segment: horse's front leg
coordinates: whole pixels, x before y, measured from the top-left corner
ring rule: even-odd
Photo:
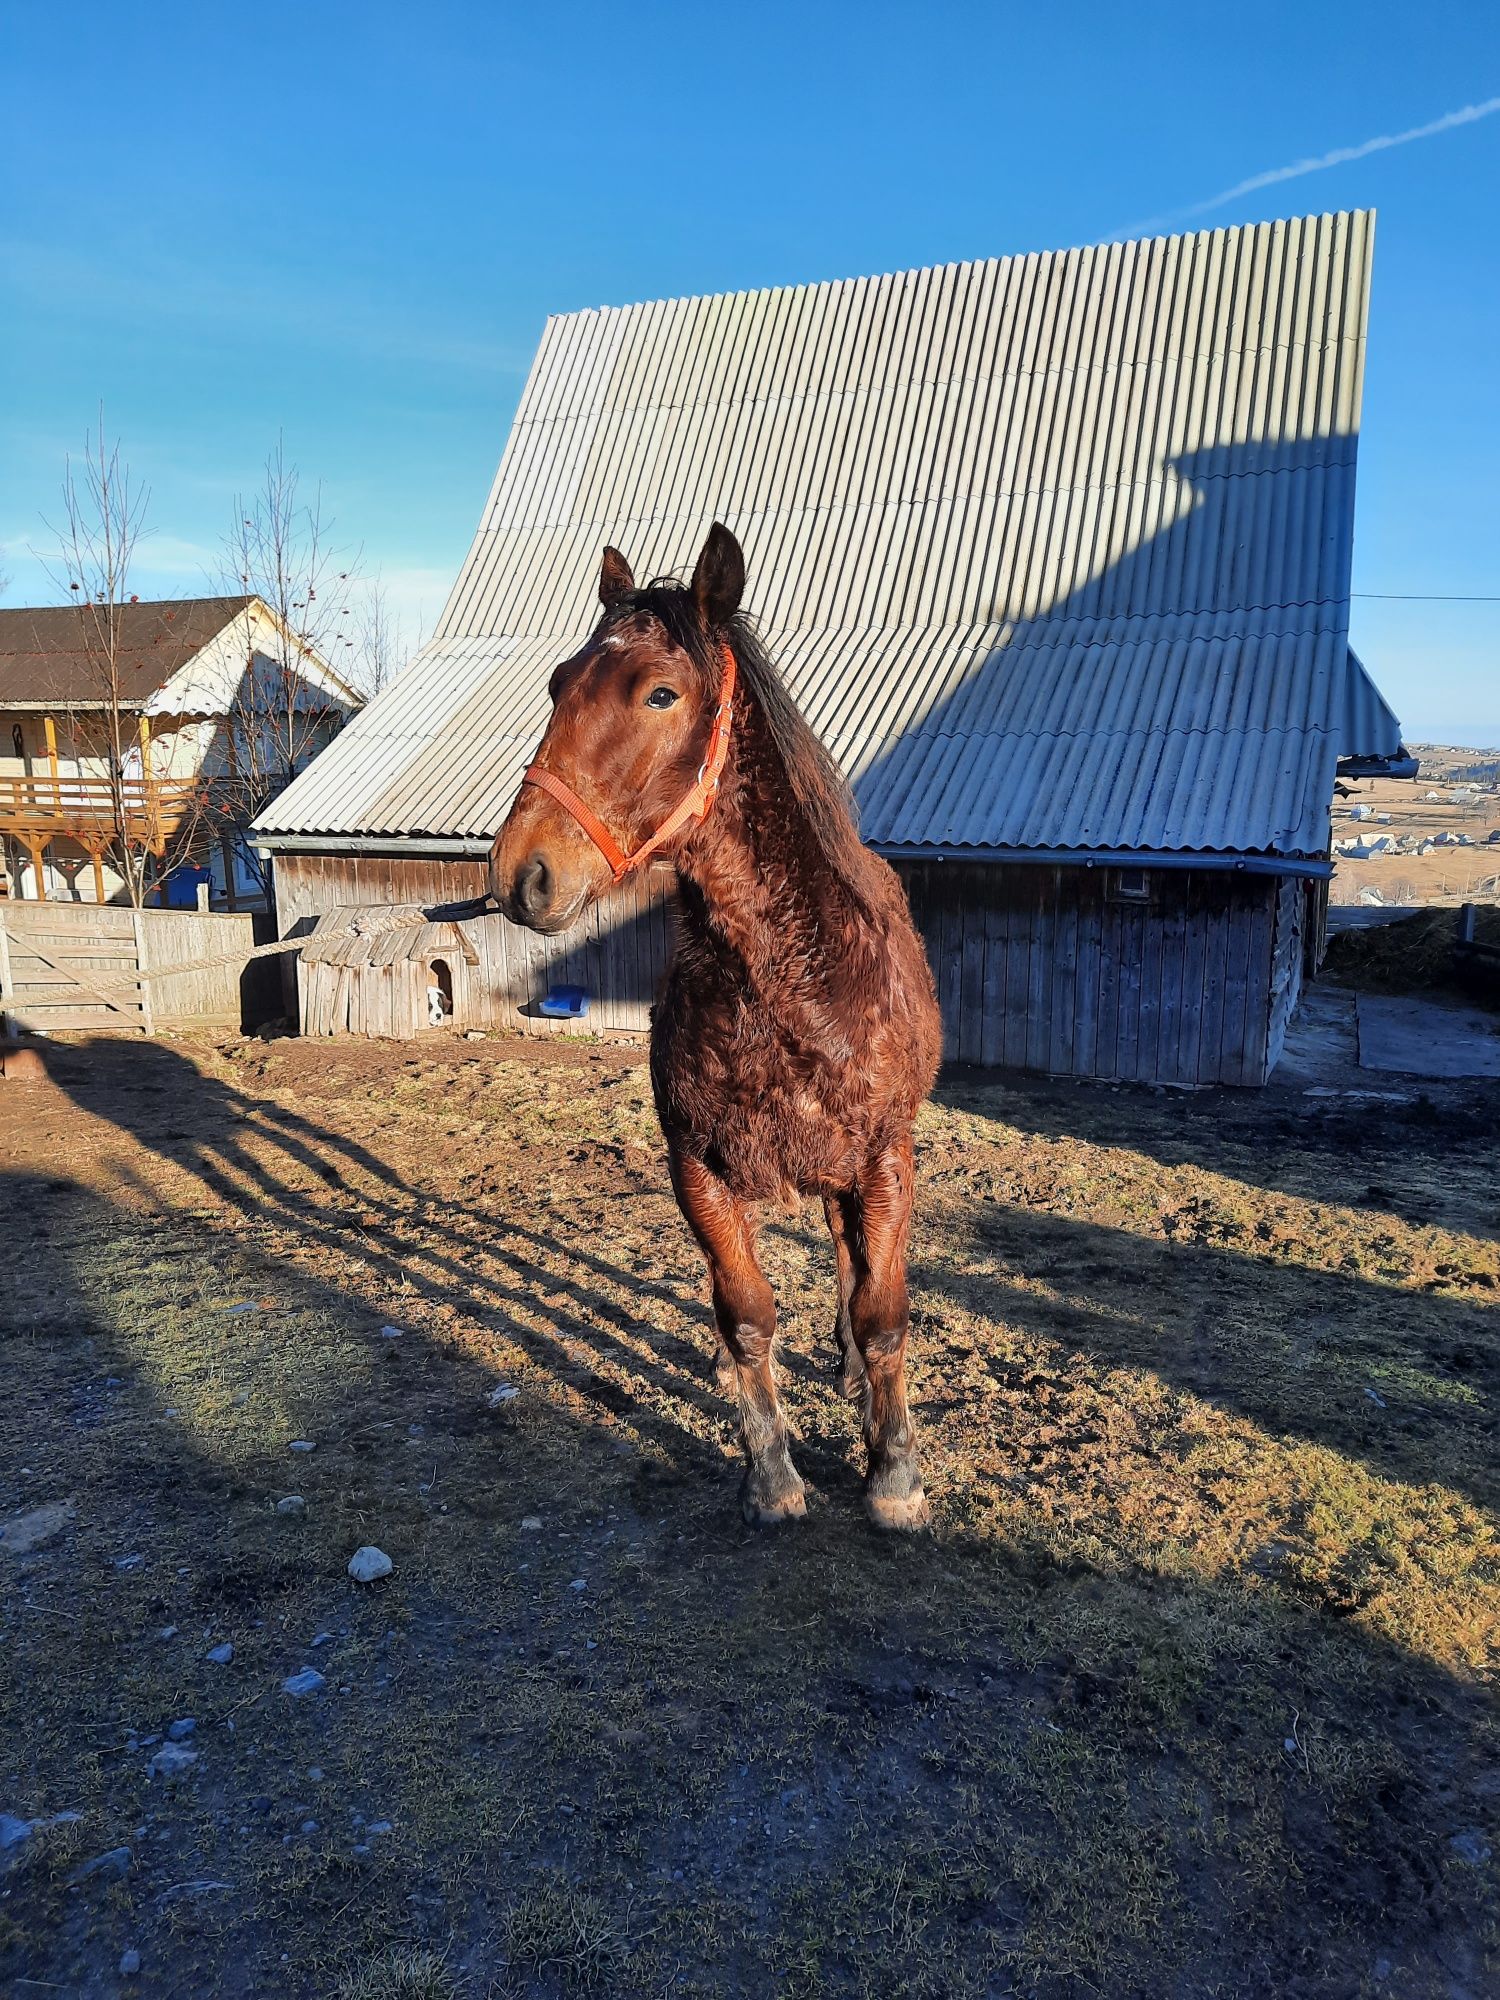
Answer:
[[[850,1316],[850,1304],[855,1278],[854,1258],[851,1243],[851,1218],[848,1211],[856,1206],[845,1197],[831,1194],[824,1197],[824,1211],[834,1250],[838,1299],[834,1336],[838,1355],[837,1374],[840,1391],[852,1402],[862,1402],[865,1391],[865,1372],[859,1349],[854,1338]]]
[[[865,1499],[872,1521],[885,1529],[915,1529],[925,1524],[929,1515],[906,1392],[905,1361],[909,1322],[906,1258],[914,1181],[912,1144],[909,1138],[876,1157],[862,1172],[853,1195],[842,1198],[846,1233],[854,1265],[854,1283],[849,1304],[851,1329],[866,1372],[864,1433],[868,1456]]]
[[[751,1524],[774,1524],[806,1514],[805,1488],[792,1463],[772,1373],[775,1309],[771,1288],[757,1262],[747,1207],[701,1161],[671,1149],[672,1178],[679,1204],[709,1262],[717,1327],[732,1367],[747,1467],[742,1489],[742,1511]]]

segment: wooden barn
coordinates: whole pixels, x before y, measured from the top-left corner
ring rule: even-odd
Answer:
[[[430,645],[264,814],[255,833],[272,855],[283,936],[350,905],[443,904],[481,893],[486,852],[546,718],[548,674],[592,628],[601,547],[622,547],[640,577],[683,569],[715,517],[734,527],[749,558],[748,603],[796,698],[852,781],[865,838],[903,870],[937,973],[950,1058],[1057,1073],[1189,1084],[1260,1083],[1272,1069],[1319,935],[1329,869],[1329,810],[1338,768],[1403,769],[1399,727],[1348,644],[1351,550],[1373,217],[1349,213],[861,279],[567,314],[548,322],[473,544]],[[578,936],[546,941],[491,917],[470,923],[458,1023],[554,1030],[541,1006],[563,984],[588,995],[587,1029],[642,1029],[670,943],[672,873],[660,869],[596,910]]]

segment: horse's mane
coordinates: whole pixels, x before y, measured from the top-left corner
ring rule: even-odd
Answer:
[[[692,591],[675,578],[660,578],[632,592],[612,609],[607,624],[634,611],[647,611],[663,625],[670,640],[688,654],[702,674],[706,692],[716,690],[722,669],[718,648],[719,638],[726,639],[734,652],[740,681],[759,709],[773,745],[784,766],[790,791],[825,862],[859,903],[868,903],[868,853],[859,839],[856,807],[846,780],[797,707],[760,640],[751,616],[738,611],[719,634],[706,629]]]

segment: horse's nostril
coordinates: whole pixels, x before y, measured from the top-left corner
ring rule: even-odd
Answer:
[[[516,902],[527,916],[536,918],[544,914],[551,899],[552,889],[552,876],[545,860],[539,855],[533,855],[518,869],[514,890]]]

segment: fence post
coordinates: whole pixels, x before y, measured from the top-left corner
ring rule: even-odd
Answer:
[[[0,907],[0,1014],[3,1018],[3,1034],[5,1039],[17,1039],[19,1032],[13,1011],[14,991],[9,946],[9,934],[4,910]]]
[[[154,1036],[154,1019],[151,988],[148,976],[147,927],[144,913],[137,909],[132,912],[132,924],[134,934],[143,1028],[147,1036]]]

